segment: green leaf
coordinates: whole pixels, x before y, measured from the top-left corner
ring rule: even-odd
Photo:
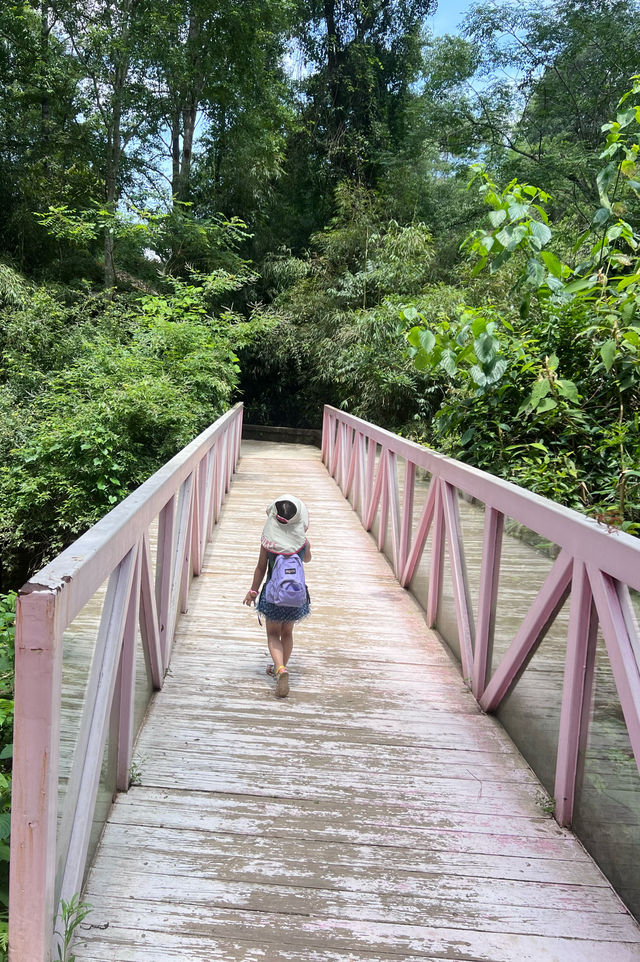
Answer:
[[[560,394],[568,399],[572,404],[578,405],[580,401],[580,397],[576,386],[574,382],[570,380],[559,380],[555,383]]]
[[[518,220],[527,215],[529,211],[528,205],[517,202],[508,205],[509,218],[512,221]]]
[[[562,279],[562,264],[554,253],[547,251],[542,251],[540,256],[548,270],[553,276],[559,279]]]
[[[487,382],[487,378],[482,368],[478,365],[473,365],[470,369],[470,375],[472,379],[477,385],[482,386],[486,386]]]
[[[614,362],[617,351],[617,346],[615,340],[609,339],[600,347],[600,353],[607,372],[609,372]]]
[[[492,226],[495,228],[499,227],[505,220],[507,215],[505,209],[500,209],[496,210],[489,211],[489,220]]]
[[[496,357],[490,365],[490,372],[487,374],[489,383],[496,383],[501,379],[507,370],[508,366],[508,363],[506,359],[501,357]]]
[[[429,329],[421,329],[419,337],[420,347],[428,354],[432,351],[435,345],[436,341],[435,335]]]
[[[569,294],[573,294],[586,289],[595,287],[597,283],[597,275],[593,274],[588,277],[580,278],[565,285],[565,292]]]
[[[549,273],[546,278],[546,284],[553,294],[558,295],[565,295],[565,286],[561,280]]]
[[[433,360],[423,351],[419,351],[412,361],[417,370],[422,371],[431,370],[433,366]]]
[[[536,289],[543,285],[546,279],[546,270],[542,263],[535,258],[528,258],[526,271],[525,282]]]
[[[440,366],[451,378],[457,373],[457,362],[455,353],[449,348],[444,350],[440,361]]]
[[[543,413],[555,409],[557,406],[557,402],[551,398],[547,397],[542,399],[538,405],[537,404],[536,411],[539,413]]]
[[[474,348],[476,356],[483,363],[491,361],[495,356],[499,348],[499,340],[489,333],[483,333],[474,343]]]
[[[636,115],[636,111],[634,107],[632,107],[618,113],[616,117],[617,122],[620,126],[620,128],[624,128],[634,121]]]
[[[412,347],[419,348],[420,346],[420,334],[422,329],[417,326],[411,329],[407,335],[407,339],[409,343]]]
[[[546,378],[536,382],[532,389],[530,399],[532,405],[536,406],[542,398],[549,394],[551,387],[550,383]]]
[[[530,232],[536,239],[541,247],[548,243],[551,240],[552,234],[551,230],[544,224],[538,221],[532,220],[529,225]]]
[[[602,206],[596,212],[592,220],[592,225],[597,228],[605,225],[612,216],[612,214],[609,208]]]
[[[477,338],[486,331],[487,324],[486,317],[480,315],[473,318],[471,325],[471,329],[474,337]]]
[[[617,164],[612,162],[602,169],[597,176],[596,181],[599,193],[601,203],[603,207],[610,207],[610,203],[607,194],[608,189],[614,182],[617,176]]]
[[[614,240],[621,236],[624,230],[623,226],[619,224],[615,224],[607,229],[605,236],[608,241]]]
[[[418,312],[414,306],[408,306],[401,311],[402,317],[407,321],[414,321],[419,316]]]

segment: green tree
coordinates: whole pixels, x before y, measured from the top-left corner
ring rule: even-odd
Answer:
[[[627,88],[629,78],[637,69],[637,51],[640,40],[640,10],[634,0],[580,0],[558,0],[550,5],[514,2],[477,5],[465,21],[466,33],[476,43],[481,65],[474,84],[474,124],[497,160],[503,159],[505,176],[543,184],[554,196],[555,213],[573,213],[585,224],[598,193],[596,184],[601,127],[615,111],[617,102]]]

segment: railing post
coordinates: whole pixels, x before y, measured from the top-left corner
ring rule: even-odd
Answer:
[[[236,452],[234,469],[237,469],[237,466],[241,458],[242,430],[243,424],[243,408],[240,408],[239,412],[236,418],[235,422],[237,434],[236,435]]]
[[[416,464],[407,458],[405,464],[405,480],[402,519],[401,524],[400,543],[398,555],[398,570],[397,574],[398,580],[402,583],[405,568],[410,548],[412,528],[416,471]]]
[[[168,665],[171,630],[170,624],[171,616],[171,595],[173,576],[173,554],[175,535],[176,507],[176,498],[174,494],[159,514],[156,574],[156,604],[158,617],[160,646],[162,657],[162,668],[163,676]]]
[[[184,484],[189,488],[185,490],[184,501],[184,506],[186,510],[186,524],[182,551],[176,558],[176,577],[179,581],[179,613],[186,613],[188,609],[187,604],[191,577],[193,570],[192,556],[193,552],[193,537],[196,520],[197,502],[197,492],[196,487],[197,479],[195,470]],[[183,534],[182,529],[184,513],[180,519],[178,533],[178,544],[180,545]],[[180,559],[182,559],[182,563],[180,567]]]
[[[328,435],[326,455],[326,466],[329,473],[332,477],[334,474],[334,452],[336,440],[336,419],[334,413],[329,411],[327,427]]]
[[[197,522],[195,526],[196,537],[194,542],[193,575],[200,576],[206,547],[208,526],[207,507],[207,482],[208,456],[204,455],[196,471],[197,483]]]
[[[585,566],[582,562],[574,559],[569,623],[557,754],[555,784],[555,816],[560,825],[569,826],[572,821],[579,750],[586,733],[585,723],[588,719],[584,710],[590,699],[590,695],[593,684],[597,627],[592,594]]]
[[[155,690],[160,690],[163,684],[164,673],[163,658],[156,597],[152,580],[152,570],[148,534],[144,534],[141,555],[141,573],[140,606],[139,618],[142,641],[146,648],[148,653],[152,683]]]
[[[381,479],[380,514],[378,536],[377,542],[379,551],[383,551],[386,537],[389,507],[389,495],[387,479],[388,475],[390,452],[383,448],[379,468],[379,475]]]
[[[47,590],[19,595],[17,605],[15,649],[15,697],[10,878],[10,962],[45,962],[49,957],[53,929],[58,785],[62,646],[56,619],[56,592]]]
[[[218,523],[222,506],[224,499],[226,480],[224,467],[226,459],[226,435],[223,435],[218,441],[216,445],[216,471],[215,475],[216,483],[216,498],[215,523]]]
[[[437,500],[438,478],[432,477],[420,520],[401,576],[400,582],[403,587],[407,587],[411,582],[421,558],[433,520]]]
[[[357,463],[358,439],[358,434],[355,430],[350,432],[351,444],[351,448],[348,460],[348,468],[344,492],[345,498],[349,498],[352,486],[356,475]],[[354,496],[354,510],[355,507],[357,492]]]
[[[589,563],[587,568],[599,619],[631,744],[635,757],[637,766],[640,773],[640,663],[637,656],[638,640],[636,634],[630,631],[630,612],[625,612],[629,605],[628,596],[621,598],[616,580]]]
[[[472,682],[472,690],[475,697],[479,700],[485,689],[492,651],[499,581],[504,514],[489,506],[485,510],[485,516],[477,622]]]
[[[371,438],[367,438],[366,476],[365,487],[366,495],[363,507],[363,522],[368,518],[371,502],[374,495],[374,482],[377,442]],[[366,531],[370,529],[372,523],[365,524]]]
[[[330,417],[326,405],[323,409],[322,431],[321,448],[321,460],[323,464],[327,465],[327,456],[329,445],[329,425]]]
[[[70,823],[69,842],[63,864],[60,899],[68,902],[80,890],[85,867],[108,727],[115,687],[136,564],[137,550],[132,548],[111,575],[105,598],[88,688],[92,687],[94,694],[84,711],[70,778],[67,789],[67,799],[73,802],[67,810]]]
[[[456,609],[456,616],[463,676],[470,685],[473,669],[473,655],[474,627],[469,595],[463,543],[459,512],[457,490],[446,481],[442,481],[441,494],[448,538],[452,583]]]
[[[429,579],[426,615],[427,626],[431,628],[435,627],[440,599],[444,550],[444,525],[441,484],[440,480],[435,478],[435,498],[432,545],[431,560],[429,572]]]
[[[400,562],[400,543],[401,537],[400,530],[401,524],[400,515],[398,481],[397,458],[395,452],[389,451],[387,458],[387,495],[391,525],[392,543],[392,561],[394,573],[397,579],[401,577]]]
[[[144,545],[140,544],[137,553],[124,630],[116,685],[114,709],[117,723],[116,790],[121,791],[128,791],[132,754],[136,673],[136,644],[140,605],[142,556]]]

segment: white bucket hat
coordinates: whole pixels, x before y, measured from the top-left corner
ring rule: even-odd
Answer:
[[[267,509],[268,518],[262,531],[261,544],[268,551],[278,554],[292,554],[298,551],[306,542],[306,534],[309,524],[308,512],[304,503],[298,498],[288,494],[284,494],[276,499]],[[286,519],[278,515],[277,502],[288,501],[295,505],[296,511],[292,518]]]

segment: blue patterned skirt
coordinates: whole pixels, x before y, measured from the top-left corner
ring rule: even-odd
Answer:
[[[307,602],[303,605],[299,607],[282,606],[273,604],[267,601],[265,595],[266,583],[262,589],[257,605],[257,610],[268,620],[275,622],[297,622],[307,617],[311,611],[309,595],[307,591]]]

